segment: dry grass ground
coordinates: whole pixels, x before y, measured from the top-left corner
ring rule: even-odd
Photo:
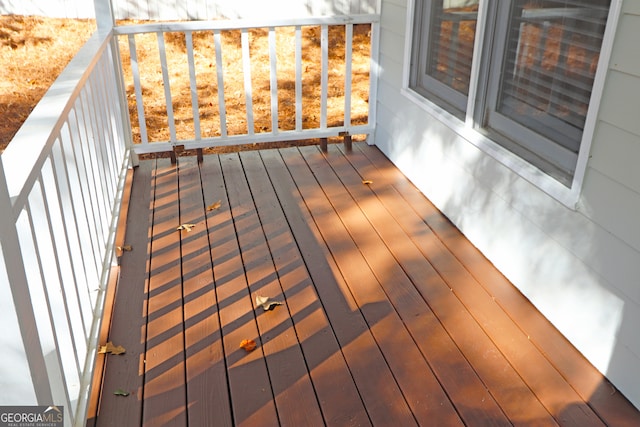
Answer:
[[[25,120],[59,74],[96,29],[95,21],[91,20],[59,19],[22,16],[0,16],[0,152],[6,147]]]
[[[56,78],[96,28],[95,21],[17,16],[0,16],[0,148],[0,153],[11,140],[22,124]],[[168,140],[167,113],[157,51],[158,46],[155,34],[136,36],[137,52],[141,67],[146,124],[150,141]],[[212,137],[220,134],[217,98],[215,54],[209,32],[195,32],[194,37],[194,54],[198,79],[204,83],[198,85],[199,108],[203,137]],[[229,135],[247,133],[246,110],[243,91],[240,33],[236,31],[227,31],[222,34],[227,126]],[[171,88],[177,95],[172,100],[178,139],[190,139],[194,138],[184,33],[173,33],[166,36],[167,57],[171,71]],[[268,44],[267,30],[257,29],[250,32],[253,93],[254,132],[258,133],[271,131]],[[316,27],[304,28],[303,41],[303,128],[318,127],[320,115],[320,29]],[[281,130],[293,129],[295,115],[293,33],[292,28],[282,28],[277,31],[278,61],[278,125]],[[356,26],[354,33],[353,66],[352,124],[366,123],[368,110],[369,58],[369,26]],[[341,125],[342,111],[344,104],[344,28],[336,27],[330,30],[328,126]],[[132,78],[129,71],[127,42],[125,36],[121,40],[121,49],[135,142],[140,140],[139,129]],[[134,23],[129,20],[118,25]]]

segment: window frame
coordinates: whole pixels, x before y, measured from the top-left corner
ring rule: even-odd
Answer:
[[[563,180],[558,175],[547,169],[545,171],[531,162],[520,141],[513,143],[492,131],[488,131],[484,125],[487,99],[490,95],[488,85],[481,82],[489,82],[492,77],[488,75],[490,67],[481,62],[481,58],[491,52],[493,39],[483,37],[486,31],[495,31],[495,22],[488,18],[496,15],[497,1],[481,0],[479,6],[467,107],[463,118],[411,87],[411,66],[414,37],[414,24],[416,4],[418,0],[408,0],[402,88],[401,93],[435,118],[447,124],[450,129],[517,174],[569,208],[576,210],[584,181],[590,150],[593,139],[616,31],[621,14],[623,0],[611,0],[600,54],[593,83],[590,100],[577,157],[573,174],[570,180]],[[538,138],[538,133],[530,132]]]

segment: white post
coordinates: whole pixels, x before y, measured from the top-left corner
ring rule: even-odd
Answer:
[[[111,0],[94,0],[95,13],[96,17],[96,22],[98,30],[102,33],[106,33],[112,30],[115,24],[115,18],[112,5]]]

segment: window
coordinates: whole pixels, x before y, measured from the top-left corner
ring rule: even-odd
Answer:
[[[436,1],[424,0],[416,3],[411,81],[411,87],[426,97],[436,99],[438,103],[457,115],[463,117],[467,102],[470,81],[478,6],[478,0],[464,1]]]
[[[471,117],[477,128],[493,140],[569,187],[574,174],[610,4],[610,0],[481,0],[447,0],[415,0],[410,87],[417,92],[460,118]],[[475,34],[479,5],[484,8],[483,34]],[[476,88],[474,110],[467,111],[469,87]],[[475,37],[482,37],[482,52],[473,55]],[[479,62],[475,76],[471,72],[472,58]],[[477,79],[474,86],[470,79]]]

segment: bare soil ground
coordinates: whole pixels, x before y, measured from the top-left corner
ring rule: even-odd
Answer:
[[[59,74],[96,29],[95,20],[60,19],[20,16],[0,16],[0,151],[1,153]],[[168,140],[167,113],[160,73],[157,66],[157,40],[154,35],[136,36],[139,63],[149,62],[149,66],[140,68],[143,85],[145,118],[150,140]],[[232,135],[247,132],[246,107],[243,96],[232,96],[242,91],[242,62],[240,54],[239,32],[223,32],[223,46],[228,133]],[[213,84],[199,85],[200,111],[203,137],[220,135],[215,82],[215,57],[208,35],[194,33],[194,49],[198,76]],[[251,75],[255,85],[253,97],[254,132],[270,132],[269,69],[267,35],[265,30],[254,30],[250,33],[252,48],[251,58],[252,64]],[[170,86],[185,87],[176,91],[184,95],[172,99],[179,139],[193,138],[188,72],[185,67],[186,45],[182,33],[167,36],[167,56],[170,69],[175,70]],[[316,127],[319,121],[320,61],[319,28],[306,28],[304,32],[303,57],[304,76],[303,85],[303,128]],[[278,29],[278,126],[282,129],[290,129],[294,127],[295,107],[294,85],[290,77],[294,69],[290,29]],[[357,26],[354,32],[353,67],[352,124],[366,123],[368,110],[369,48],[369,26]],[[344,29],[332,28],[330,32],[329,83],[329,103],[328,126],[340,125],[344,103]],[[139,142],[139,129],[133,84],[128,65],[128,48],[124,37],[120,42],[135,142]],[[136,22],[126,21],[117,23],[121,25]]]

